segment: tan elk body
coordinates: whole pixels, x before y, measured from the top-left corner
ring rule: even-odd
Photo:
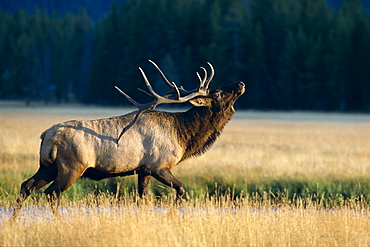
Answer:
[[[153,111],[145,113],[120,141],[119,145],[117,145],[117,138],[112,138],[118,136],[123,128],[132,121],[135,114],[130,114],[111,118],[86,121],[75,120],[55,125],[43,133],[41,137],[43,141],[40,151],[41,163],[51,163],[55,161],[58,156],[63,155],[59,159],[63,160],[63,166],[69,167],[73,163],[83,164],[79,177],[89,168],[94,168],[99,170],[108,174],[115,174],[133,171],[139,168],[141,164],[149,164],[154,169],[158,169],[169,164],[177,164],[180,160],[184,153],[181,143],[177,140],[173,122],[169,114],[160,112]],[[73,171],[77,172],[76,167]]]
[[[239,82],[213,90],[208,90],[208,86],[213,77],[213,67],[211,75],[208,79],[204,68],[205,76],[202,80],[199,75],[200,83],[197,89],[192,91],[187,91],[168,81],[158,67],[152,62],[156,66],[171,89],[171,93],[165,96],[160,96],[155,93],[148,82],[144,73],[142,72],[148,88],[155,100],[151,103],[143,105],[139,104],[121,91],[129,100],[139,107],[139,111],[116,117],[88,121],[74,120],[54,125],[41,135],[40,158],[39,170],[29,179],[22,183],[20,195],[13,213],[13,218],[16,218],[24,201],[32,192],[52,183],[45,191],[54,211],[60,194],[71,186],[75,180],[81,177],[88,177],[95,180],[119,176],[138,174],[138,192],[141,197],[147,193],[147,188],[150,178],[153,177],[176,190],[178,199],[185,193],[183,186],[172,174],[170,170],[186,158],[203,154],[214,142],[235,112],[233,105],[239,96],[244,93],[245,88],[244,83]],[[152,110],[156,105],[163,103],[180,103],[189,102],[195,106],[184,112],[171,113]]]

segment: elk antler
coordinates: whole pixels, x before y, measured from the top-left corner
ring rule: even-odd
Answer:
[[[146,85],[149,91],[148,93],[144,90],[140,89],[137,90],[141,91],[154,98],[154,101],[145,104],[141,104],[137,102],[119,88],[116,85],[115,87],[126,99],[139,108],[139,110],[135,117],[122,131],[118,138],[117,143],[118,143],[123,134],[135,124],[143,113],[149,110],[155,109],[155,107],[161,104],[182,103],[186,102],[198,96],[204,96],[208,95],[208,87],[214,76],[214,69],[211,63],[207,62],[211,69],[211,73],[209,77],[207,77],[207,70],[203,67],[200,68],[204,71],[204,76],[202,79],[198,72],[196,72],[197,76],[199,80],[199,84],[197,88],[190,91],[186,90],[182,87],[179,88],[174,82],[169,81],[161,70],[153,61],[149,60],[149,62],[153,64],[159,72],[169,88],[170,88],[170,91],[162,96],[156,93],[153,89],[146,75],[143,70],[139,66],[139,69],[144,79]],[[175,93],[175,99],[170,97]],[[182,93],[186,96],[181,96]]]

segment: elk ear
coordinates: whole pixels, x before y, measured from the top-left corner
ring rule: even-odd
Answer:
[[[211,100],[210,98],[198,97],[200,98],[191,99],[189,102],[193,105],[197,107],[206,106],[211,106]]]

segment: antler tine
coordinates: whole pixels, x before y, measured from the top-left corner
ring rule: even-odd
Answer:
[[[207,71],[204,67],[200,67],[204,72],[203,82],[205,82],[207,79],[207,74],[208,76]]]
[[[124,92],[117,86],[114,87],[129,101],[137,107],[141,108],[140,107],[140,104],[134,100],[128,95]]]
[[[211,69],[211,74],[205,83],[205,88],[208,89],[209,85],[212,80],[214,76],[214,69],[211,63],[209,62],[207,62],[207,63]]]
[[[179,100],[181,95],[180,94],[180,90],[175,83],[176,82],[172,82],[173,86],[174,90],[175,88],[176,94],[176,99]]]
[[[153,97],[158,98],[162,97],[156,93],[153,89],[147,77],[146,76],[145,72],[143,71],[141,67],[139,67],[139,69],[144,79],[146,85],[149,90],[153,96]],[[145,90],[141,90],[139,91],[143,91]]]
[[[176,98],[179,99],[180,97],[180,92],[184,93],[188,93],[189,92],[182,87],[179,88],[176,84],[177,83],[169,81],[163,72],[155,62],[151,60],[148,60],[149,62],[153,64],[160,74],[163,79],[166,83],[170,89],[170,92],[168,92],[169,94],[176,93]]]
[[[197,71],[196,74],[199,80],[199,84],[197,88],[197,91],[199,91],[202,86],[203,82],[201,77],[199,73]]]
[[[152,63],[159,72],[163,79],[167,84],[170,88],[173,88],[175,83],[174,82],[170,82],[159,67],[156,63],[151,60],[147,60],[151,63]]]
[[[153,95],[146,91],[140,88],[137,88],[137,90],[147,95],[148,96],[152,97],[153,99]]]

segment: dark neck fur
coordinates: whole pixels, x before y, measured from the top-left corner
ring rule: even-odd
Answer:
[[[216,112],[209,108],[205,107],[194,107],[186,112],[180,113],[177,117],[179,123],[178,134],[181,143],[183,143],[185,149],[185,153],[182,159],[183,160],[193,156],[198,156],[202,154],[208,150],[215,141],[220,134],[227,123],[230,120],[234,113],[233,109],[228,109],[221,111]]]

